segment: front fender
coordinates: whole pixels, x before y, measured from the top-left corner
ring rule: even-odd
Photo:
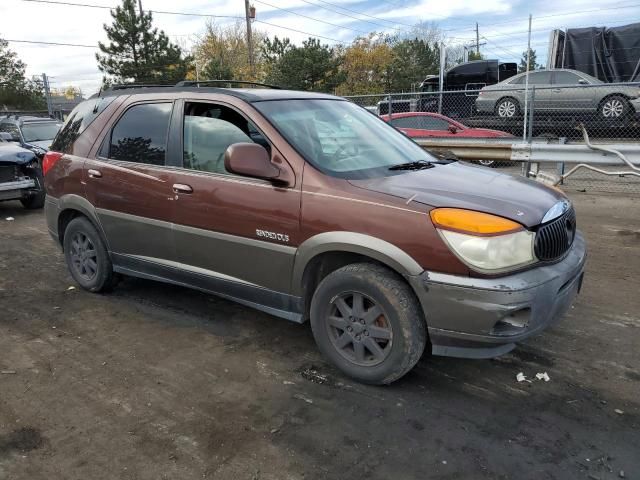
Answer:
[[[408,254],[396,246],[384,240],[368,235],[345,231],[335,231],[318,234],[304,241],[298,248],[295,258],[292,279],[292,295],[302,296],[302,281],[305,268],[314,257],[325,252],[346,252],[360,254],[374,259],[386,265],[404,276],[413,276],[420,275],[424,269]]]

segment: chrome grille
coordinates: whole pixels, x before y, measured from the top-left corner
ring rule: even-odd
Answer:
[[[570,248],[575,237],[576,227],[576,219],[574,210],[571,207],[567,212],[550,222],[539,227],[535,239],[534,250],[538,259],[544,261],[553,261],[563,256]]]

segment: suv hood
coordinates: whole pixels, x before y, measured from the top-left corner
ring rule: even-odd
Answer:
[[[413,201],[434,207],[448,207],[469,209],[497,215],[514,220],[529,228],[539,225],[550,208],[564,197],[560,192],[528,179],[501,173],[487,168],[455,162],[447,165],[438,165],[434,168],[403,173],[387,177],[348,181],[354,186],[372,191],[383,193],[408,200],[413,197]]]

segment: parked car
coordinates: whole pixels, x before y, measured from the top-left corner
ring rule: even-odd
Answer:
[[[29,116],[19,116],[15,115],[0,119],[0,132],[6,132],[10,134],[13,141],[18,142],[22,147],[33,151],[41,158],[48,149],[63,123],[54,119]]]
[[[463,163],[440,161],[376,116],[341,98],[323,94],[282,90],[214,88],[207,83],[181,83],[174,87],[116,88],[84,102],[73,110],[44,160],[47,225],[54,240],[61,245],[72,276],[82,288],[98,293],[113,287],[120,273],[208,291],[294,322],[309,322],[320,351],[344,373],[365,383],[387,384],[401,377],[413,367],[427,347],[432,354],[484,359],[511,351],[516,343],[544,329],[568,309],[581,286],[586,253],[584,238],[576,229],[574,209],[561,192],[530,180]]]
[[[486,138],[515,138],[512,134],[503,131],[480,128],[470,128],[450,118],[440,114],[425,112],[410,112],[388,115],[381,115],[382,119],[400,130],[408,136],[412,138],[439,137]]]
[[[24,207],[28,209],[43,208],[45,196],[43,177],[38,157],[30,150],[20,147],[17,143],[13,142],[10,134],[6,132],[0,132],[0,201],[13,200],[20,200]]]
[[[607,84],[591,76],[576,70],[559,69],[555,70],[542,70],[529,72],[529,87],[535,86],[534,107],[537,113],[564,113],[573,114],[577,113],[599,115],[602,119],[615,120],[633,116],[640,111],[640,87],[636,85]],[[482,88],[476,101],[477,113],[491,113],[503,118],[513,118],[521,115],[524,109],[526,73],[522,73],[502,82]]]
[[[383,115],[381,118],[407,135],[412,138],[427,138],[431,137],[458,138],[516,138],[511,134],[503,131],[480,128],[470,128],[448,117],[436,113],[420,112],[412,112],[408,113],[401,113],[389,115]],[[484,166],[494,167],[499,164],[493,160],[477,160],[478,163]]]

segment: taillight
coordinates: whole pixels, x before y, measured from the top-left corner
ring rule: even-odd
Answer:
[[[42,167],[43,175],[46,175],[48,171],[52,168],[63,155],[63,153],[56,152],[52,151],[48,151],[44,156],[42,162]]]

